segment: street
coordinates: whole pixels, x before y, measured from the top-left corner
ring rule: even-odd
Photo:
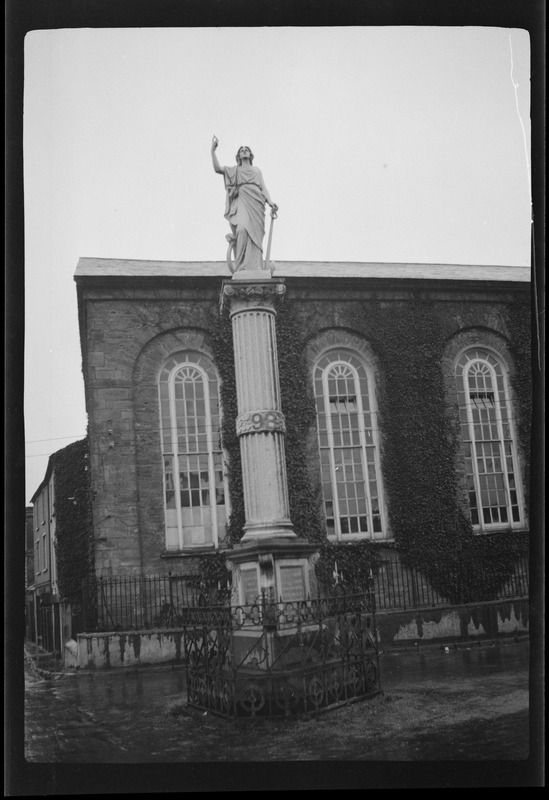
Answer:
[[[236,720],[217,717],[186,706],[184,668],[144,667],[137,669],[53,674],[45,678],[27,666],[25,688],[25,758],[32,763],[125,763],[291,761],[448,761],[519,760],[529,757],[528,671],[529,643],[525,640],[458,648],[426,648],[420,652],[388,652],[380,656],[383,694],[375,698],[338,708],[313,718]]]

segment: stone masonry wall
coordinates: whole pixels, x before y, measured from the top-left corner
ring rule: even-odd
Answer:
[[[98,575],[182,573],[195,571],[195,563],[186,555],[165,554],[163,489],[157,385],[157,375],[167,356],[182,349],[197,349],[212,357],[210,335],[219,313],[219,285],[188,286],[164,284],[152,289],[129,277],[115,287],[85,285],[81,294],[81,328],[86,399],[89,422],[91,479],[96,495],[93,503],[96,571]],[[491,292],[405,292],[398,288],[375,292],[362,288],[344,291],[335,283],[331,289],[294,287],[288,280],[288,300],[294,301],[303,338],[308,343],[307,358],[311,364],[318,352],[335,340],[359,350],[372,366],[376,382],[383,380],[383,366],[378,356],[376,314],[397,315],[402,304],[428,302],[439,317],[446,344],[442,367],[451,404],[453,388],[452,363],[459,348],[480,340],[499,351],[511,369],[523,370],[527,377],[529,365],[513,365],[509,350],[505,311],[508,304],[517,300],[510,290],[500,290],[498,298]],[[309,444],[311,480],[319,486],[318,454],[313,430]],[[465,501],[463,478],[456,486]]]
[[[410,303],[427,302],[438,317],[445,342],[441,368],[447,399],[447,412],[454,423],[458,424],[456,384],[454,374],[454,365],[458,352],[467,347],[481,344],[493,349],[503,358],[509,369],[510,379],[517,370],[528,382],[531,364],[514,364],[509,345],[510,332],[507,327],[507,309],[510,303],[517,303],[517,297],[509,293],[498,298],[488,292],[476,293],[468,297],[452,292],[438,292],[436,299],[427,292],[416,293],[388,292],[358,300],[356,291],[344,298],[344,292],[338,293],[337,301],[331,298],[322,300],[317,289],[313,300],[302,293],[297,297],[295,307],[307,345],[306,359],[309,370],[322,351],[336,344],[358,351],[373,370],[374,384],[379,386],[383,380],[383,365],[378,357],[376,344],[379,334],[375,320],[380,310],[390,318],[398,318],[399,309]],[[320,469],[316,433],[313,429],[308,440],[308,461],[313,485],[320,496]],[[460,504],[467,513],[469,508],[467,482],[462,454],[458,452],[456,463],[456,490]],[[519,462],[524,476],[528,456],[519,442]],[[519,413],[518,404],[513,403],[515,414]],[[368,312],[369,303],[372,309],[371,318]],[[383,450],[383,429],[380,443]]]
[[[217,296],[177,297],[170,291],[164,298],[150,292],[138,294],[129,285],[127,290],[110,291],[104,300],[101,291],[87,292],[84,331],[86,397],[91,447],[90,462],[92,484],[97,494],[93,505],[96,571],[99,576],[193,570],[189,562],[173,563],[164,561],[164,517],[158,405],[156,377],[164,359],[171,353],[190,345],[199,349],[205,345],[205,334],[195,332],[207,328],[217,310]]]

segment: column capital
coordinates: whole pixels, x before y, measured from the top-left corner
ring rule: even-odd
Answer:
[[[222,312],[227,301],[232,314],[256,308],[274,311],[275,304],[283,298],[286,292],[286,287],[283,279],[277,278],[269,278],[262,280],[237,280],[231,279],[223,281],[220,299],[220,308]]]

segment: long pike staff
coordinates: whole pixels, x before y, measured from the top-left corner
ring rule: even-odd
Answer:
[[[270,263],[270,255],[272,238],[273,226],[274,219],[278,218],[277,217],[277,211],[275,208],[271,208],[271,218],[267,249],[264,267],[269,270],[271,276],[275,268],[271,268]]]

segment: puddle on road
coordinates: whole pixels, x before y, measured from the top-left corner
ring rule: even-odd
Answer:
[[[422,652],[420,648],[399,653],[388,651],[380,657],[382,688],[409,680],[414,682],[428,678],[434,680],[470,677],[480,678],[484,675],[511,671],[528,669],[529,659],[529,650],[527,646],[518,646],[502,644],[480,646],[475,644],[468,648],[456,648],[452,645],[446,650],[442,648]]]
[[[477,719],[425,732],[411,729],[371,736],[364,728],[355,740],[343,727],[340,740],[315,736],[315,722],[295,721],[263,723],[260,730],[252,720],[229,720],[204,714],[186,706],[184,670],[143,670],[121,674],[92,673],[29,684],[27,690],[28,758],[32,761],[143,763],[170,761],[329,760],[455,760],[518,759],[527,757],[528,727],[528,710],[487,720]],[[382,677],[386,702],[396,707],[400,686],[406,686],[408,706],[412,682],[416,691],[431,685],[438,694],[446,692],[453,703],[468,677],[482,682],[483,676],[493,676],[486,684],[498,686],[498,673],[505,672],[508,680],[526,681],[529,647],[521,645],[463,650],[400,653],[388,653],[381,657]],[[337,727],[338,711],[328,722]],[[289,743],[295,736],[299,745],[295,750]],[[339,726],[346,717],[339,715]]]

